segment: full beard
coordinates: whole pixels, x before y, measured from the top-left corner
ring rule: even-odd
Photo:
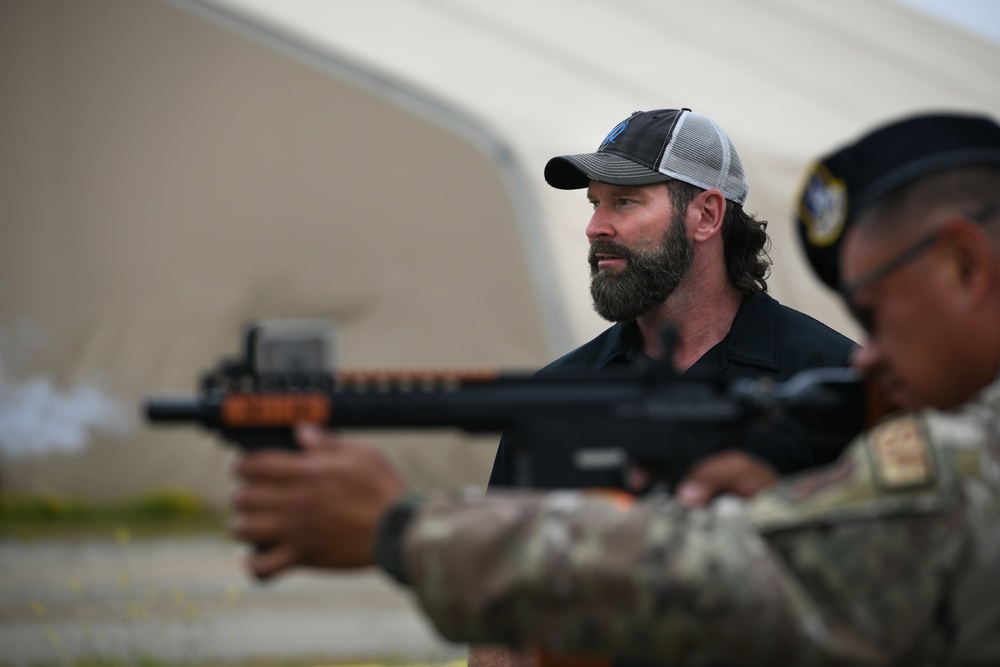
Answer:
[[[667,231],[659,248],[645,252],[635,252],[611,240],[599,239],[591,244],[588,258],[591,269],[591,293],[595,311],[603,318],[612,322],[623,322],[632,321],[661,305],[677,288],[687,273],[693,261],[694,252],[693,245],[686,237],[683,222],[674,219]],[[625,258],[625,269],[617,273],[598,268],[597,254],[613,254]]]

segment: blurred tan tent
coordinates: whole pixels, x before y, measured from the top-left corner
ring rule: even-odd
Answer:
[[[227,496],[226,453],[208,437],[190,430],[154,431],[137,420],[143,395],[164,388],[193,390],[199,373],[236,351],[241,324],[256,317],[335,317],[340,326],[340,365],[494,365],[531,369],[572,348],[606,326],[589,309],[583,228],[589,212],[583,195],[550,190],[541,179],[543,164],[553,155],[594,149],[610,127],[636,109],[687,106],[715,118],[732,135],[751,178],[748,207],[771,221],[774,295],[854,336],[853,325],[810,275],[795,244],[790,219],[792,195],[810,158],[873,124],[902,113],[941,107],[1000,113],[1000,48],[886,1],[708,0],[698,3],[656,0],[0,0],[0,372],[0,421],[11,418],[13,391],[43,377],[62,393],[91,385],[127,405],[136,421],[126,438],[99,434],[81,451],[13,455],[9,441],[0,468],[4,493],[50,492],[99,500],[119,499],[162,486],[189,488],[217,505]],[[484,482],[495,447],[436,437],[394,437],[390,449],[420,486]],[[39,424],[59,421],[61,412],[35,410]]]

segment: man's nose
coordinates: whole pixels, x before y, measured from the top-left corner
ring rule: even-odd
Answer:
[[[586,233],[589,239],[594,239],[604,237],[610,237],[615,235],[615,230],[606,211],[602,206],[598,205],[595,209],[586,228]]]

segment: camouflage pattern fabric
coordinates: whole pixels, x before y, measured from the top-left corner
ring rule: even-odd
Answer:
[[[857,439],[834,466],[788,478],[748,502],[725,497],[707,508],[685,509],[667,499],[641,503],[628,510],[587,492],[483,494],[467,492],[429,497],[404,536],[407,572],[423,607],[444,636],[457,641],[539,646],[558,653],[594,653],[675,664],[701,663],[806,665],[847,664],[937,665],[1000,664],[1000,382],[994,382],[974,401],[948,413],[930,412],[888,420]]]

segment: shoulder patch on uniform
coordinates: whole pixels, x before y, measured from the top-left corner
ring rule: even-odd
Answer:
[[[917,417],[911,416],[891,420],[873,429],[868,438],[868,450],[877,485],[886,490],[898,490],[927,484],[935,479],[934,459],[924,425]]]

